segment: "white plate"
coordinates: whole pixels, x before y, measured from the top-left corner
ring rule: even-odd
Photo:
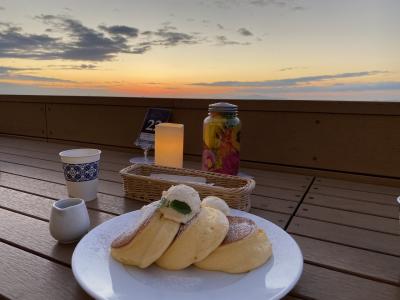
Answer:
[[[254,220],[259,227],[265,230],[272,244],[273,250],[273,255],[266,264],[248,273],[235,275],[218,272],[201,270],[194,267],[190,267],[181,271],[166,271],[154,265],[144,270],[134,267],[125,266],[115,260],[110,256],[109,249],[112,240],[136,222],[140,211],[134,211],[114,218],[98,226],[89,232],[79,243],[75,249],[72,259],[72,267],[75,278],[84,290],[93,297],[100,299],[172,299],[176,300],[185,299],[233,299],[280,299],[290,291],[299,279],[303,268],[303,259],[302,254],[296,242],[282,229],[269,221],[248,213],[236,210],[232,210],[233,215],[246,217]]]

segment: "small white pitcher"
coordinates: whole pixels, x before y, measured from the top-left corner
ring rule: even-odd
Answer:
[[[87,233],[90,227],[90,222],[87,209],[84,200],[77,198],[68,198],[54,202],[52,207],[50,219],[50,234],[61,243],[71,243],[78,240]]]

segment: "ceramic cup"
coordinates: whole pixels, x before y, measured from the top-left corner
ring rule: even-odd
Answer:
[[[97,198],[99,162],[101,151],[96,149],[74,149],[70,150],[66,150],[59,153],[63,166],[64,174],[66,181],[69,196],[83,199],[86,201],[90,201]]]
[[[78,240],[87,233],[90,227],[90,221],[84,199],[72,198],[68,198],[54,202],[52,207],[50,219],[50,234],[57,240],[62,243],[70,243]]]

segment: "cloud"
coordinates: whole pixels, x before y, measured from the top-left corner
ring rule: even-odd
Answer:
[[[90,64],[82,64],[78,66],[77,65],[78,69],[84,69],[89,70],[96,69],[97,67],[96,65]]]
[[[133,48],[131,51],[132,54],[142,54],[150,50],[151,50],[151,46],[149,42],[145,42],[144,44],[143,42],[143,45]]]
[[[238,4],[238,0],[215,0],[211,2],[216,6],[221,9],[229,9],[233,6],[237,5]]]
[[[49,77],[45,77],[33,75],[25,74],[21,74],[21,72],[35,70],[41,70],[38,68],[18,68],[12,67],[0,66],[0,80],[8,80],[29,81],[53,82],[74,82],[72,81]]]
[[[286,0],[253,0],[249,3],[258,6],[265,6],[272,5],[280,7],[284,7],[287,6],[290,1]]]
[[[108,27],[104,25],[102,25],[98,27],[100,28],[100,29],[107,32],[112,35],[122,35],[128,37],[137,37],[138,35],[139,30],[137,28],[119,25],[111,26]]]
[[[331,75],[325,75],[309,76],[293,78],[275,80],[255,81],[223,81],[207,83],[194,83],[191,85],[212,86],[237,87],[282,87],[295,86],[299,84],[307,84],[307,83],[323,81],[333,79],[338,79],[360,77],[375,75],[385,73],[388,71],[365,71],[361,72],[343,73]]]
[[[279,70],[281,72],[288,71],[296,69],[296,67],[285,67],[287,68],[283,68]]]
[[[216,36],[217,45],[221,46],[232,45],[250,45],[250,43],[248,42],[241,42],[230,40],[225,36],[223,35],[220,35]]]
[[[299,11],[307,8],[299,4],[300,0],[209,0],[207,1],[200,1],[199,4],[204,6],[207,5],[212,5],[222,10],[226,10],[243,6],[246,10],[248,7],[248,5],[259,7],[272,7],[289,10],[290,11]]]
[[[48,65],[47,67],[52,69],[67,70],[93,70],[97,69],[97,65],[91,64],[81,64],[79,65]]]
[[[53,82],[62,82],[66,83],[67,82],[71,83],[74,81],[68,80],[64,80],[56,78],[49,77],[45,77],[30,75],[13,74],[9,74],[5,76],[0,75],[0,79],[17,80],[30,81],[34,81]]]
[[[340,84],[336,84],[331,86],[325,87],[315,87],[314,89],[310,89],[308,90],[315,91],[321,91],[325,90],[332,91],[363,91],[394,90],[400,90],[400,80],[399,82],[395,81],[389,81],[387,82],[382,82],[362,83]]]
[[[123,34],[116,32],[107,37],[103,32],[92,29],[83,25],[79,21],[62,16],[46,15],[42,15],[36,18],[51,26],[51,32],[62,33],[62,37],[57,37],[46,34],[30,34],[22,32],[22,28],[3,23],[0,33],[0,57],[20,58],[43,59],[47,60],[52,59],[61,59],[91,61],[99,61],[110,60],[120,53],[130,53],[130,48],[126,36],[126,29],[119,27],[107,27],[108,30],[118,31],[125,30]]]
[[[113,32],[108,36],[102,32],[85,26],[80,22],[74,19],[68,18],[64,16],[46,15],[41,15],[36,18],[40,20],[61,32],[65,33],[69,39],[66,41],[64,40],[58,44],[59,46],[59,51],[54,55],[58,58],[73,60],[98,61],[110,60],[120,53],[130,53],[130,46],[126,35],[129,30],[129,27],[121,26],[113,26],[109,27],[103,26],[103,30],[107,30]],[[43,58],[48,59],[48,55]],[[136,29],[132,28],[130,29],[134,31]]]
[[[279,87],[258,87],[234,88],[227,90],[222,93],[208,94],[209,97],[224,99],[271,99],[276,100],[280,99],[301,100],[350,100],[354,101],[358,100],[367,101],[400,101],[400,81],[382,81],[380,82],[348,83],[335,84],[320,86],[301,86]]]
[[[39,68],[20,68],[4,66],[0,66],[0,74],[4,74],[10,72],[18,71],[37,70],[42,70]]]
[[[165,24],[163,27],[155,31],[145,31],[141,33],[151,40],[142,42],[137,45],[139,46],[134,49],[139,53],[143,53],[149,50],[154,46],[161,46],[168,47],[182,45],[191,45],[200,43],[202,40],[197,37],[197,34],[193,34],[178,32],[176,27],[170,26],[169,24]]]
[[[279,69],[280,72],[290,71],[292,70],[303,69],[307,69],[307,67],[299,67],[296,66],[292,67],[287,67]]]
[[[400,81],[391,81],[387,82],[383,81],[381,82],[356,83],[336,84],[325,86],[274,87],[270,88],[260,87],[239,89],[235,89],[225,95],[225,97],[245,99],[265,99],[272,98],[274,99],[283,98],[295,100],[296,99],[310,99],[326,100],[330,99],[335,100],[375,100],[373,101],[379,100],[400,101]]]
[[[59,39],[51,37],[46,34],[28,34],[22,33],[22,28],[5,23],[0,23],[0,57],[21,58],[39,58],[43,56],[51,55],[51,51],[52,49],[56,50],[59,46],[58,45]]]
[[[246,36],[250,36],[254,35],[247,29],[245,28],[241,28],[239,29],[238,30],[238,31],[241,35]]]
[[[41,86],[23,83],[15,83],[1,82],[0,80],[0,86],[1,94],[5,94],[34,95],[52,95],[85,96],[123,96],[121,93],[113,92],[101,87],[84,88],[76,87],[66,87]]]
[[[141,33],[139,38],[139,29],[132,27],[121,25],[101,25],[97,28],[91,28],[84,25],[79,21],[66,16],[54,15],[40,15],[35,18],[50,27],[45,30],[47,34],[31,34],[24,32],[21,27],[6,23],[0,23],[0,58],[23,58],[45,60],[53,60],[58,59],[84,61],[106,61],[114,59],[118,54],[142,54],[150,50],[155,46],[160,46],[169,47],[181,45],[196,44],[204,40],[199,38],[197,33],[191,34],[178,31],[176,27],[170,26],[169,22],[164,23],[162,28],[154,31],[145,31]]]
[[[290,9],[290,10],[297,11],[304,10],[305,8],[304,6],[297,4],[296,6],[296,1],[290,0],[253,0],[249,2],[251,3],[250,4],[261,7],[268,6],[273,6],[281,8],[285,8],[286,7]]]

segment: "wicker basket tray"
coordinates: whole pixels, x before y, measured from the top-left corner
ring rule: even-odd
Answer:
[[[226,201],[228,205],[232,208],[249,211],[251,205],[250,196],[255,186],[255,182],[253,179],[227,175],[191,169],[182,169],[149,165],[145,164],[134,164],[120,171],[123,181],[124,189],[126,197],[138,200],[149,202],[159,200],[163,191],[168,189],[172,185],[178,182],[161,179],[149,178],[150,174],[154,173],[161,174],[168,174],[184,176],[196,176],[206,178],[207,182],[215,185],[209,185],[198,183],[185,183],[198,191],[201,198],[208,196],[216,196],[221,198]]]

